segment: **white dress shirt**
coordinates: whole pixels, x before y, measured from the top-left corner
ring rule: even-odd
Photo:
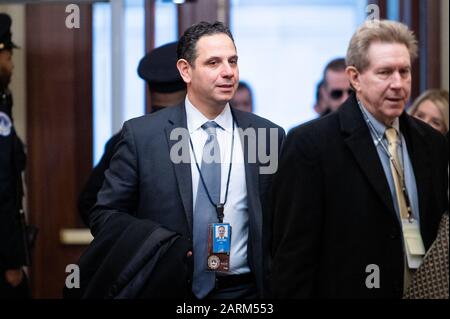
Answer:
[[[245,174],[245,169],[242,145],[236,124],[235,122],[233,156],[233,163],[231,172],[228,193],[228,197],[224,209],[224,223],[229,223],[232,228],[230,259],[230,274],[240,274],[250,272],[247,259],[248,225],[248,215],[247,194]],[[227,183],[231,152],[233,129],[233,118],[229,104],[227,104],[223,111],[213,120],[221,127],[216,129],[221,158],[221,203],[224,202]],[[200,127],[210,120],[201,113],[189,100],[186,95],[185,105],[186,109],[187,126],[199,166],[201,168],[201,163],[203,148],[208,136],[207,132]],[[197,192],[200,178],[194,155],[191,148],[190,150],[193,197],[193,204],[194,210],[196,204]]]

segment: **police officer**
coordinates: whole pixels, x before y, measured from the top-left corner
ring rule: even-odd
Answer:
[[[154,49],[145,55],[141,60],[138,67],[138,75],[146,81],[150,93],[151,111],[155,112],[167,107],[178,104],[184,100],[186,93],[186,84],[182,79],[176,66],[177,58],[177,53],[176,53],[178,42],[172,42]],[[97,199],[97,194],[102,186],[104,179],[104,172],[109,168],[109,164],[114,153],[115,147],[119,141],[120,137],[120,132],[112,136],[105,146],[105,151],[100,161],[91,174],[79,197],[78,208],[81,216],[85,224],[89,227],[89,211],[94,205]]]
[[[182,79],[176,66],[177,60],[177,55],[176,53],[178,42],[172,42],[154,49],[145,55],[141,60],[138,67],[138,75],[146,81],[150,93],[151,111],[154,112],[162,109],[165,107],[172,106],[178,104],[185,99],[186,91],[186,84]]]
[[[30,296],[26,275],[22,269],[26,262],[26,252],[23,227],[19,215],[22,198],[22,182],[21,175],[25,168],[25,156],[23,144],[15,132],[12,117],[12,97],[8,87],[14,66],[12,60],[13,49],[18,47],[11,41],[11,19],[8,14],[0,13],[0,298],[26,298]]]

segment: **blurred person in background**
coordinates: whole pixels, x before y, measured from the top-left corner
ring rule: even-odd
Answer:
[[[252,91],[250,87],[246,82],[240,81],[236,92],[233,98],[230,102],[230,104],[233,108],[246,112],[253,112],[254,107],[253,104],[253,96]]]
[[[416,118],[421,120],[428,124],[443,134],[447,134],[449,130],[449,95],[448,91],[436,89],[427,90],[418,97],[408,111],[408,113]]]
[[[323,93],[325,108],[324,112],[333,112],[337,110],[348,98],[352,90],[350,86],[350,82],[348,76],[346,72],[346,63],[344,58],[336,58],[328,63],[324,70],[323,77],[323,85],[321,89]]]
[[[324,81],[322,80],[317,84],[316,88],[316,92],[315,95],[316,99],[315,103],[313,107],[314,111],[318,114],[319,118],[329,113],[330,111],[326,104],[327,103],[325,97],[324,98],[325,93],[323,89]]]

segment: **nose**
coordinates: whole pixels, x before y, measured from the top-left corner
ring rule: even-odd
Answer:
[[[391,83],[391,87],[395,89],[397,89],[401,88],[402,84],[402,78],[399,72],[397,71],[392,74]]]
[[[224,63],[223,66],[221,73],[221,76],[224,77],[228,78],[233,76],[233,70],[232,66],[228,63]]]

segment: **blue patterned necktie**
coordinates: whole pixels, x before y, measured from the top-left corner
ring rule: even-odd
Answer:
[[[199,180],[196,202],[193,217],[194,270],[192,290],[195,296],[200,299],[204,298],[215,287],[215,273],[207,270],[208,246],[208,226],[209,224],[218,222],[216,210],[209,200],[207,193],[200,177]],[[210,121],[201,126],[208,133],[208,137],[203,149],[201,168],[201,175],[213,202],[216,204],[220,202],[221,174],[220,151],[219,145],[217,139],[216,129],[220,127],[215,121]]]

